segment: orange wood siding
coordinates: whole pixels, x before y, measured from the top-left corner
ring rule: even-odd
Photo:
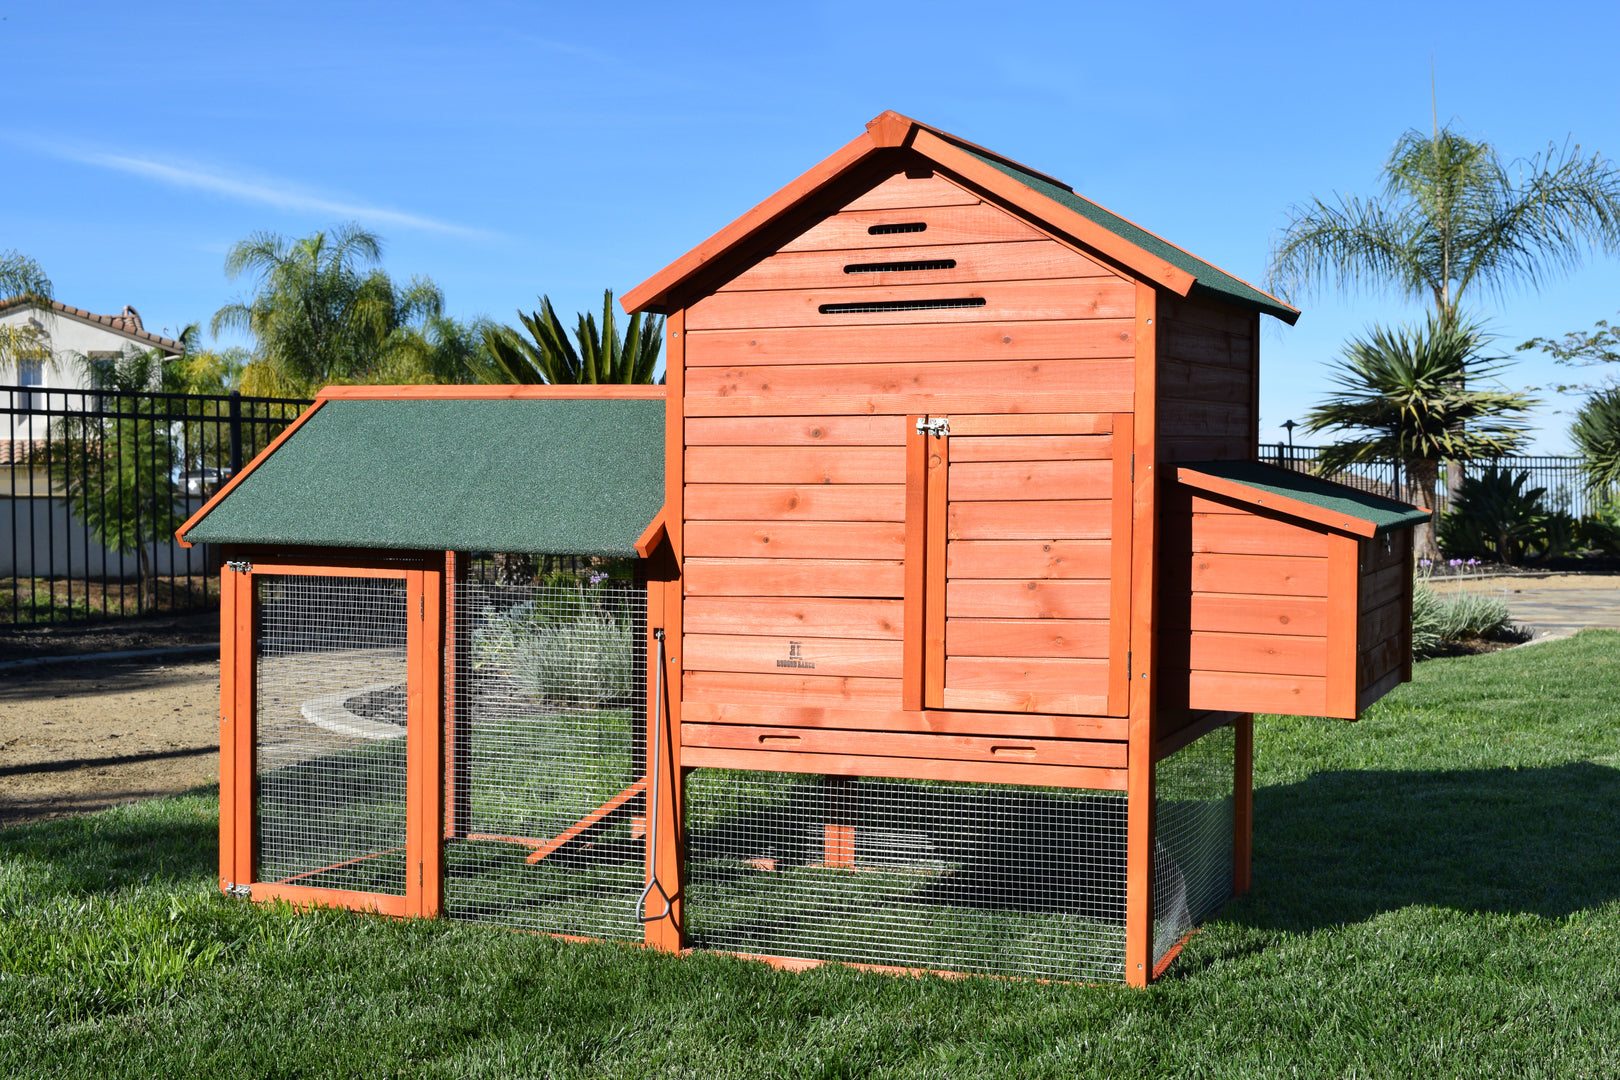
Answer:
[[[1255,415],[1254,394],[1258,324],[1258,315],[1200,298],[1161,296],[1157,344],[1159,461],[1246,460],[1255,454]]]
[[[1117,483],[1109,414],[1129,412],[1134,399],[1135,287],[1099,261],[1055,240],[939,174],[896,174],[749,262],[684,309],[681,468],[684,750],[737,755],[767,752],[738,733],[761,727],[756,715],[774,709],[837,710],[850,731],[881,732],[904,703],[908,617],[922,617],[908,602],[907,572],[922,543],[907,512],[907,434],[919,415],[1004,414],[1010,423],[965,430],[949,466],[949,485],[964,496],[943,521],[958,579],[939,591],[941,631],[952,622],[966,651],[951,655],[969,709],[1020,709],[1033,717],[1106,711],[1109,648],[1111,499]],[[797,744],[769,743],[786,758],[889,757],[892,753],[800,736]],[[982,760],[999,770],[1034,767],[1003,752]],[[928,730],[897,758],[927,757]],[[1044,431],[1025,426],[1038,415],[1052,418]],[[1023,689],[1006,691],[1010,671]],[[931,307],[931,301],[984,302]]]
[[[1165,568],[1161,611],[1167,630],[1159,658],[1167,677],[1163,704],[1167,710],[1270,711],[1320,715],[1327,704],[1330,633],[1330,535],[1278,515],[1250,512],[1218,499],[1197,497],[1178,485],[1167,499],[1163,523]]]

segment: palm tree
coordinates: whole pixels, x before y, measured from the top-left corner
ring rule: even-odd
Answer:
[[[1521,393],[1469,388],[1466,377],[1487,378],[1505,367],[1504,359],[1480,355],[1490,339],[1479,325],[1432,314],[1421,327],[1373,328],[1366,337],[1350,341],[1331,378],[1338,391],[1306,415],[1306,432],[1339,431],[1352,435],[1323,451],[1320,464],[1330,475],[1351,465],[1395,460],[1403,464],[1407,482],[1406,498],[1423,505],[1432,505],[1439,461],[1505,455],[1519,446],[1526,435],[1523,414],[1537,402]],[[1419,545],[1430,558],[1437,554],[1431,526],[1419,528]]]
[[[1598,154],[1583,158],[1578,147],[1550,148],[1509,170],[1494,147],[1437,125],[1431,136],[1414,129],[1401,135],[1383,169],[1383,195],[1363,199],[1341,195],[1332,203],[1316,198],[1290,208],[1288,225],[1273,248],[1266,280],[1286,298],[1331,284],[1352,290],[1364,287],[1393,288],[1403,295],[1431,302],[1438,316],[1455,316],[1465,292],[1475,285],[1498,295],[1517,285],[1539,286],[1551,273],[1573,269],[1589,249],[1613,250],[1620,245],[1620,172]]]
[[[644,322],[639,312],[631,317],[622,342],[615,326],[611,289],[605,291],[601,328],[590,314],[580,314],[572,343],[563,329],[548,296],[540,296],[541,310],[530,314],[517,313],[528,336],[509,326],[489,327],[482,338],[494,368],[485,376],[485,382],[568,384],[651,384],[662,341],[662,319],[653,315]]]
[[[244,375],[244,388],[304,393],[330,382],[370,381],[387,369],[397,333],[414,322],[442,316],[443,293],[429,278],[413,278],[406,286],[397,285],[383,269],[362,269],[381,260],[381,238],[352,223],[295,240],[267,232],[255,233],[231,247],[224,267],[229,278],[253,274],[258,288],[251,300],[224,305],[211,319],[212,334],[227,328],[243,329],[255,338],[253,378]]]
[[[28,256],[13,250],[0,252],[0,300],[19,297],[40,304],[48,304],[52,289],[52,284],[37,262]],[[49,352],[33,327],[24,324],[20,326],[0,326],[0,365],[15,360],[49,359]],[[0,380],[8,380],[12,373],[0,370]]]
[[[1587,490],[1593,494],[1611,500],[1620,489],[1620,387],[1594,392],[1582,403],[1569,432],[1581,459]]]
[[[49,301],[52,290],[52,284],[37,262],[16,250],[0,252],[0,299],[22,296]]]

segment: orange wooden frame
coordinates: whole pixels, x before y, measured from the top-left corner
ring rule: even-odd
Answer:
[[[355,565],[366,556],[358,551],[347,559],[320,560],[308,555],[272,555],[228,547],[222,575],[222,706],[226,708],[221,740],[221,887],[248,886],[253,899],[282,899],[297,903],[348,907],[404,917],[435,917],[442,907],[443,872],[441,840],[443,751],[441,706],[443,698],[442,654],[445,559],[441,552],[411,556],[390,552],[392,566]],[[398,896],[308,886],[291,879],[280,882],[257,882],[253,843],[255,777],[254,746],[257,606],[254,578],[259,575],[374,578],[404,580],[407,596],[406,893]],[[229,565],[244,555],[250,566],[244,572]]]

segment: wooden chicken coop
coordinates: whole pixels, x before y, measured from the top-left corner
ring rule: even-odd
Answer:
[[[535,433],[515,452],[505,431],[554,423],[549,399],[503,419],[464,409],[455,460],[421,465],[432,445],[391,460],[428,477],[425,502],[360,500],[341,484],[313,502],[302,484],[325,482],[405,426],[424,391],[401,388],[370,417],[329,417],[333,447],[273,469],[306,435],[293,430],[181,530],[183,537],[232,543],[302,567],[310,544],[341,566],[397,566],[424,615],[406,700],[421,752],[404,764],[402,833],[351,842],[355,856],[265,871],[266,768],[242,757],[256,736],[239,729],[225,751],[236,816],[225,883],[250,882],[253,895],[297,895],[397,847],[405,885],[380,909],[483,917],[556,933],[728,951],[794,966],[834,960],[874,967],[1145,984],[1168,964],[1189,931],[1248,885],[1253,712],[1353,717],[1410,674],[1411,528],[1428,513],[1256,461],[1260,317],[1295,321],[1295,309],[1079,196],[1057,180],[908,118],[885,112],[850,143],[625,296],[625,309],[667,315],[667,376],[632,440],[649,473],[582,471],[572,490],[500,504],[572,451]],[[643,604],[633,639],[635,678],[624,692],[540,691],[524,665],[550,629],[524,629],[533,599],[479,593],[445,553],[567,551],[637,556],[629,579]],[[226,713],[244,728],[262,723],[265,611],[284,599],[226,571]],[[522,745],[547,747],[551,780],[536,780],[480,717],[492,707]],[[341,689],[298,699],[357,701],[387,685],[357,667]],[[568,406],[622,432],[609,397]],[[577,799],[557,795],[573,773],[590,778]],[[325,898],[359,904],[373,892],[357,887]],[[484,423],[508,425],[499,439],[469,434]],[[272,522],[277,498],[304,508]],[[317,596],[290,623],[311,624]],[[594,536],[587,504],[607,514]]]

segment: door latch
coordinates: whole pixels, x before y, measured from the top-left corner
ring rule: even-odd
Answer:
[[[927,434],[936,437],[943,437],[949,435],[949,422],[948,417],[921,417],[917,420],[916,429],[918,433]]]

